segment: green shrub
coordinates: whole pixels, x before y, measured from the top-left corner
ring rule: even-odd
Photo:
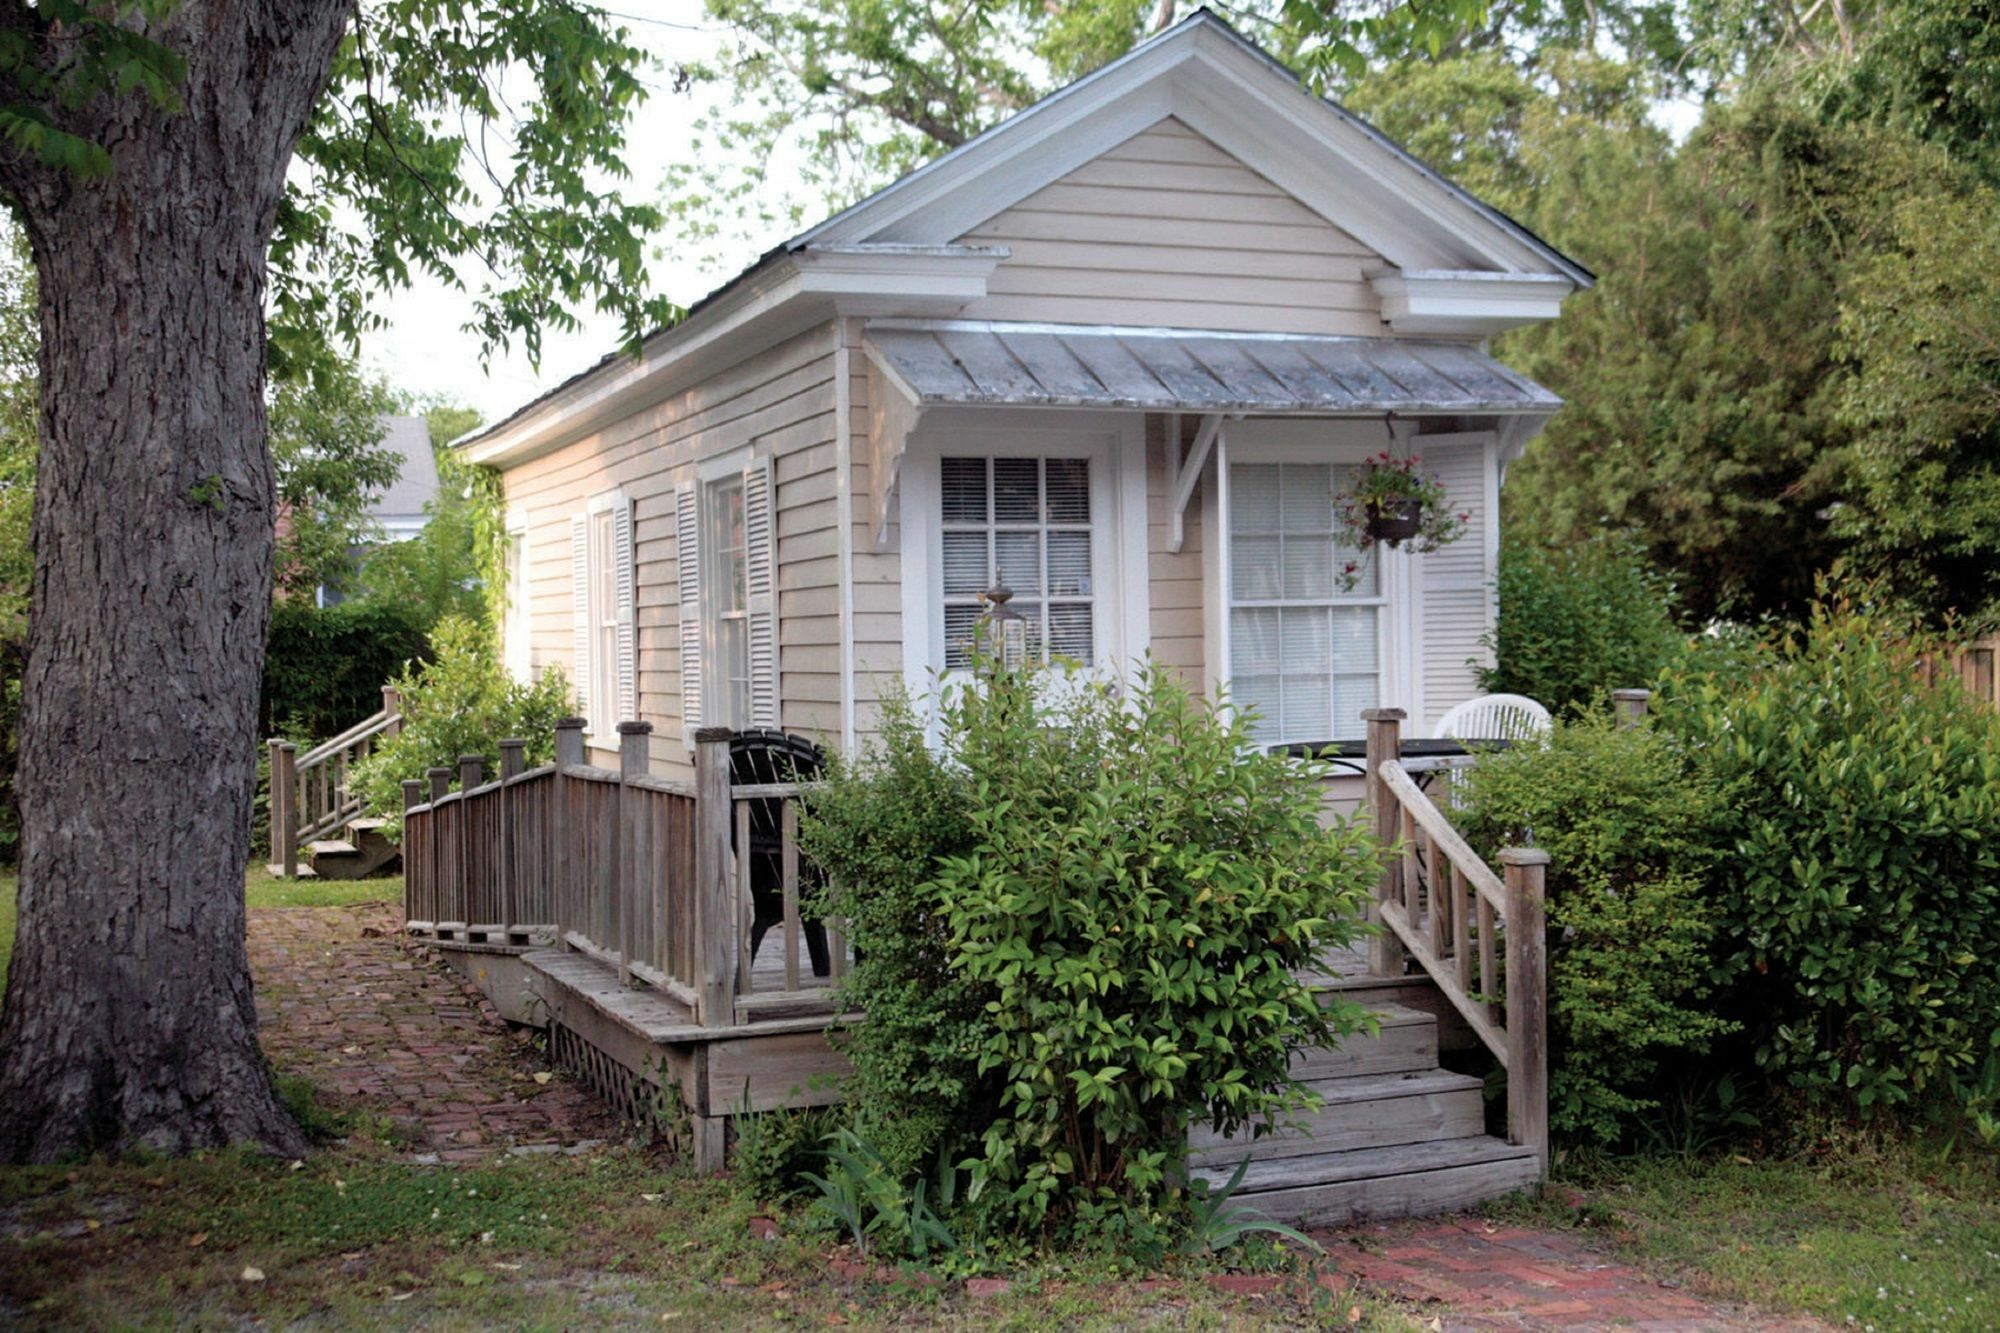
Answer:
[[[381,688],[430,653],[425,621],[416,609],[392,604],[351,602],[323,608],[296,601],[281,601],[273,606],[264,673],[260,721],[262,736],[283,736],[307,745],[335,736],[381,709]]]
[[[811,1174],[826,1169],[828,1139],[841,1124],[831,1109],[814,1107],[781,1109],[732,1117],[736,1136],[731,1155],[732,1181],[753,1201],[785,1201],[812,1190]]]
[[[567,715],[569,692],[561,670],[549,667],[533,685],[511,681],[496,658],[490,635],[476,623],[456,616],[439,620],[432,632],[433,660],[411,668],[395,681],[401,693],[404,720],[400,731],[352,770],[350,780],[371,810],[389,821],[389,833],[399,833],[403,780],[424,778],[430,766],[455,766],[461,755],[478,754],[485,758],[489,774],[498,770],[498,740],[517,737],[527,740],[526,762],[531,767],[553,759],[555,723]]]
[[[829,905],[842,919],[856,958],[842,988],[849,1006],[868,1015],[868,1021],[840,1033],[839,1042],[855,1068],[854,1085],[865,1092],[849,1099],[859,1131],[903,1177],[924,1169],[941,1147],[955,1153],[967,1147],[979,1131],[974,1108],[997,1098],[997,1080],[976,1071],[977,1032],[986,995],[955,967],[934,884],[943,859],[971,846],[967,777],[930,748],[922,722],[903,696],[885,701],[877,739],[855,760],[832,756],[827,787],[812,799],[801,824],[802,848],[833,884]]]
[[[1499,613],[1495,628],[1486,639],[1496,665],[1481,671],[1482,690],[1526,694],[1557,713],[1594,702],[1611,689],[1647,686],[1680,655],[1685,640],[1673,621],[1676,596],[1672,580],[1649,563],[1644,547],[1630,535],[1607,533],[1581,543],[1555,548],[1512,536],[1502,544],[1497,582]]]
[[[1460,791],[1467,806],[1458,817],[1468,837],[1489,861],[1502,846],[1532,840],[1552,857],[1547,878],[1552,1131],[1611,1144],[1629,1136],[1635,1117],[1658,1106],[1661,1078],[1732,1026],[1713,1011],[1713,911],[1705,896],[1707,878],[1718,857],[1710,843],[1718,804],[1715,786],[1691,767],[1678,741],[1649,727],[1622,729],[1600,712],[1560,720],[1544,744],[1488,755],[1468,774]]]
[[[1660,723],[1698,751],[1725,797],[1714,894],[1733,1006],[1753,1039],[1756,1059],[1773,1081],[1831,1109],[1868,1112],[1921,1097],[1958,1098],[1966,1113],[1982,1111],[1983,1070],[2000,1046],[2000,742],[2000,717],[1951,680],[1929,683],[1903,627],[1874,612],[1836,603],[1816,607],[1807,626],[1779,642],[1760,670],[1725,680],[1692,673],[1670,678],[1659,705]]]
[[[879,1123],[887,1104],[905,1141],[881,1154],[899,1179],[930,1169],[923,1145],[969,1155],[968,1213],[982,1230],[1034,1230],[1052,1221],[1160,1239],[1186,1208],[1179,1190],[1186,1131],[1196,1119],[1230,1130],[1279,1122],[1312,1100],[1288,1075],[1292,1047],[1331,1044],[1366,1021],[1353,1004],[1320,1005],[1295,975],[1323,950],[1356,939],[1380,850],[1358,823],[1321,828],[1317,772],[1256,751],[1242,727],[1192,697],[1163,669],[1151,668],[1127,691],[1037,672],[951,693],[939,704],[935,751],[908,707],[892,708],[872,757],[837,774],[807,815],[808,844],[839,885],[831,905],[853,918],[857,963],[847,998],[871,1016],[847,1041],[856,1066],[849,1103]],[[877,1002],[886,1000],[892,1027],[878,1028]]]

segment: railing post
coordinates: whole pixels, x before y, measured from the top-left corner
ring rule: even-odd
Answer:
[[[568,766],[581,766],[585,760],[585,718],[569,717],[557,722],[555,730],[555,760],[557,771],[552,793],[552,807],[549,826],[550,837],[565,840],[555,850],[551,860],[554,877],[550,892],[557,946],[567,952],[571,947],[567,936],[575,923],[575,881],[585,868],[578,858],[567,854],[567,842],[577,824],[577,802],[572,799],[575,780],[564,775],[563,769]]]
[[[1645,717],[1652,692],[1647,689],[1629,688],[1613,690],[1611,695],[1618,724],[1621,729],[1632,729],[1637,727]]]
[[[284,804],[280,794],[281,748],[284,743],[279,737],[267,740],[267,815],[269,850],[269,860],[273,865],[282,863],[282,852],[284,817]]]
[[[631,967],[633,941],[642,914],[639,909],[640,898],[645,889],[641,851],[645,808],[642,792],[629,785],[631,779],[649,773],[651,722],[628,721],[617,724],[620,748],[620,778],[615,883],[615,930],[622,982],[629,987],[636,981]]]
[[[466,940],[489,933],[479,928],[499,924],[491,919],[496,913],[485,909],[489,886],[474,883],[476,831],[473,826],[473,807],[462,800],[456,812],[458,858],[457,867],[463,902],[463,920]],[[462,797],[483,784],[484,762],[481,754],[460,754],[457,764],[458,785]]]
[[[444,766],[433,766],[426,769],[426,775],[428,782],[428,798],[433,803],[449,792],[452,770]]]
[[[498,866],[501,900],[501,923],[504,943],[513,943],[518,924],[519,871],[516,829],[518,793],[509,781],[524,772],[526,740],[510,737],[499,742],[501,787],[498,797],[498,829],[499,845]]]
[[[283,879],[294,880],[298,877],[299,846],[299,800],[296,765],[297,745],[281,741],[276,745],[270,787],[271,798],[282,806],[282,819],[279,829],[280,844],[274,849]]]
[[[706,1027],[734,1026],[736,927],[736,901],[731,844],[732,785],[729,743],[732,733],[727,727],[703,727],[696,731],[696,926],[700,960],[697,1021]]]
[[[1506,848],[1497,855],[1503,867],[1507,900],[1505,923],[1508,1140],[1535,1150],[1542,1176],[1546,1177],[1548,1164],[1548,1074],[1546,980],[1545,878],[1549,853],[1536,848]]]
[[[444,839],[440,834],[443,821],[435,812],[436,802],[448,794],[452,770],[443,766],[433,766],[426,769],[429,802],[434,812],[429,821],[426,843],[430,862],[430,874],[434,936],[442,938],[444,933],[437,928],[444,923],[451,890],[446,881]]]
[[[390,720],[390,724],[383,733],[385,739],[399,734],[401,714],[399,688],[392,684],[386,684],[381,687],[383,715]]]
[[[434,916],[422,911],[425,889],[423,868],[407,855],[409,840],[408,812],[424,802],[424,783],[417,779],[406,779],[401,782],[402,808],[405,818],[403,835],[405,892],[405,925],[414,920],[436,921]]]
[[[1366,725],[1366,797],[1376,837],[1385,851],[1397,841],[1400,826],[1394,801],[1381,774],[1381,764],[1400,758],[1400,725],[1408,715],[1400,708],[1374,708],[1363,710],[1361,715]],[[1369,917],[1378,929],[1369,941],[1369,965],[1372,976],[1400,977],[1406,969],[1406,957],[1401,942],[1387,927],[1382,914],[1382,906],[1395,898],[1401,869],[1401,858],[1386,856]]]

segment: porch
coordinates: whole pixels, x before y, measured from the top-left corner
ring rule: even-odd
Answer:
[[[693,783],[649,772],[650,725],[623,723],[618,770],[584,763],[582,722],[558,726],[555,763],[526,770],[521,740],[501,742],[502,772],[489,776],[476,759],[404,786],[405,929],[434,945],[513,1019],[547,1028],[552,1055],[634,1123],[685,1113],[698,1170],[722,1168],[734,1115],[835,1101],[845,1064],[827,1034],[865,1016],[840,1011],[837,988],[853,957],[837,921],[811,922],[798,839],[799,802],[811,789],[798,783],[732,784],[728,729],[698,732]],[[1325,1100],[1300,1135],[1246,1143],[1195,1136],[1191,1164],[1220,1182],[1246,1154],[1255,1162],[1243,1190],[1270,1211],[1317,1223],[1456,1207],[1538,1181],[1546,1165],[1546,1069],[1540,852],[1508,853],[1498,873],[1474,855],[1401,762],[1400,710],[1371,710],[1366,779],[1378,832],[1401,851],[1385,865],[1373,914],[1383,929],[1367,947],[1328,954],[1308,981],[1320,994],[1344,994],[1378,1014],[1382,1033],[1352,1039],[1338,1052],[1299,1052],[1293,1071]],[[1488,1137],[1478,1078],[1442,1068],[1439,1051],[1482,1047],[1509,1072],[1505,1136]],[[773,813],[779,837],[776,918],[755,948],[756,889],[752,882],[752,821]],[[825,930],[824,975],[815,975],[810,934]]]

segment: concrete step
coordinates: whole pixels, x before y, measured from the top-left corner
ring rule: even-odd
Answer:
[[[1231,1200],[1271,1218],[1298,1226],[1335,1226],[1363,1220],[1409,1217],[1464,1208],[1536,1185],[1541,1171],[1533,1150],[1481,1135],[1392,1147],[1380,1147],[1253,1161]],[[1217,1187],[1227,1183],[1236,1167],[1200,1167],[1190,1174]]]
[[[1312,1155],[1478,1136],[1485,1131],[1485,1109],[1481,1079],[1434,1069],[1420,1071],[1314,1081],[1305,1085],[1323,1100],[1319,1110],[1294,1113],[1286,1125],[1258,1137],[1249,1126],[1228,1138],[1203,1125],[1189,1132],[1190,1165],[1231,1169],[1247,1155],[1257,1162]]]

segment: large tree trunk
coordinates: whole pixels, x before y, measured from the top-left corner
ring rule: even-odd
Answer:
[[[164,114],[136,98],[104,99],[67,123],[110,148],[116,168],[108,179],[85,180],[18,160],[0,170],[31,237],[41,288],[43,433],[33,523],[36,561],[17,784],[22,820],[19,932],[0,1028],[0,1157],[22,1161],[138,1145],[172,1152],[245,1141],[290,1154],[305,1144],[277,1098],[258,1042],[246,948],[243,888],[258,743],[255,726],[272,576],[274,497],[264,409],[266,250],[293,147],[326,76],[352,0],[184,0],[158,35],[189,59],[184,113]]]

